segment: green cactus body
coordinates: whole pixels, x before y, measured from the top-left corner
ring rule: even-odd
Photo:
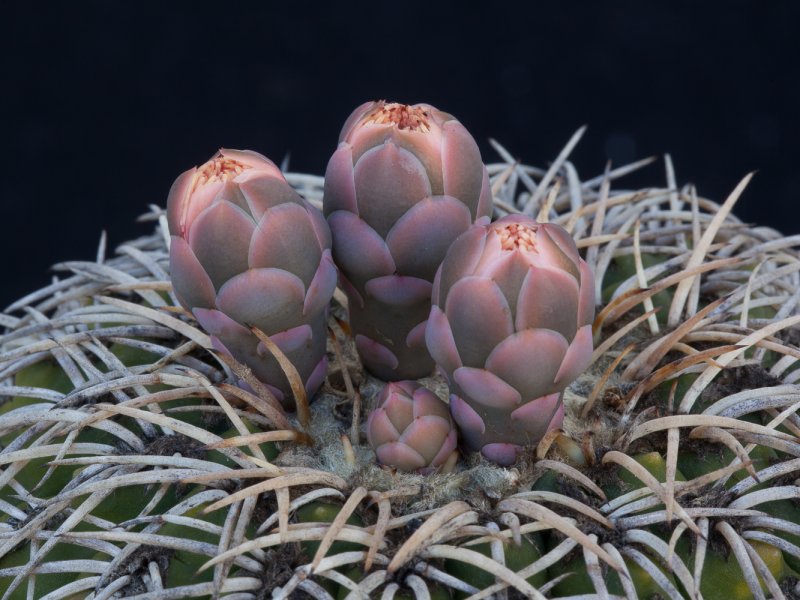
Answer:
[[[427,587],[431,600],[452,600],[453,597],[448,588],[432,583],[428,583]],[[413,591],[401,588],[395,592],[394,598],[398,600],[416,600],[417,597]],[[353,581],[358,582],[362,580],[364,576],[363,568],[355,567],[346,572],[345,575]],[[350,592],[348,588],[344,585],[338,587],[338,592],[333,596],[338,600],[345,600]]]
[[[316,523],[329,524],[335,519],[341,509],[341,505],[320,501],[314,501],[298,508],[295,512],[295,518],[302,523]],[[333,555],[345,552],[363,550],[363,546],[351,542],[335,541],[331,546],[326,555]],[[321,578],[317,581],[324,589],[336,599],[344,588],[332,580],[325,578]],[[313,559],[320,545],[320,541],[306,541],[300,543],[301,550],[309,562]],[[345,522],[348,524],[362,526],[364,521],[356,514],[352,513]],[[352,579],[357,578],[359,570],[350,570],[347,574]],[[346,571],[348,567],[342,567],[339,571]]]
[[[582,552],[572,552],[569,559],[557,563],[547,570],[550,579],[569,573],[568,577],[554,588],[554,593],[558,596],[565,596],[594,593],[595,589],[586,569]],[[649,598],[654,595],[665,593],[648,572],[630,559],[623,558],[639,598]],[[619,467],[616,471],[616,482],[602,487],[609,501],[629,491],[645,486],[638,478],[626,469]],[[666,459],[656,451],[630,456],[640,464],[662,484],[666,479]],[[610,569],[605,569],[605,582],[610,593],[624,596],[624,589],[617,573]],[[533,488],[549,491],[558,491],[558,476],[552,472],[548,472],[537,481]],[[548,549],[554,548],[561,539],[551,533],[548,537]],[[687,481],[684,475],[679,469],[675,476],[675,481]],[[662,571],[670,582],[675,585],[675,579],[662,567]],[[659,509],[653,508],[646,512],[651,512]]]
[[[800,524],[800,501],[788,499],[764,503],[758,507],[771,516],[782,519],[791,523]],[[800,575],[800,558],[788,552],[784,552],[783,557],[787,565],[795,572],[796,576]],[[800,535],[796,535],[785,531],[775,531],[775,535],[782,538],[800,548]]]
[[[739,564],[732,552],[725,554],[711,550],[707,550],[701,580],[700,590],[705,600],[750,600],[753,596],[744,578]],[[786,571],[785,563],[780,550],[768,544],[752,540],[749,542],[775,578],[780,583],[784,578]],[[680,545],[678,552],[687,564],[693,564],[695,554],[686,552],[685,545]],[[762,590],[766,590],[762,581]]]
[[[560,561],[548,569],[548,579],[552,580],[565,574],[569,574],[565,579],[557,584],[553,589],[553,597],[570,596],[595,593],[595,588],[587,572],[582,553],[576,552],[569,555],[566,560]],[[664,594],[664,590],[655,582],[648,572],[629,559],[625,558],[625,564],[639,598],[649,598]],[[624,596],[624,590],[618,574],[610,569],[605,569],[604,581],[610,594]],[[674,584],[674,579],[670,575],[666,575],[669,581]]]
[[[702,453],[691,451],[679,451],[678,458],[678,464],[681,471],[691,478],[695,478],[730,465],[736,457],[732,451],[723,447],[710,452]],[[752,463],[753,468],[758,471],[769,466],[770,462],[776,459],[778,455],[773,449],[762,446],[755,446],[748,455]],[[730,476],[725,486],[729,487],[750,476],[745,469],[741,468]],[[762,486],[758,484],[754,489],[758,489]]]
[[[620,483],[614,483],[604,486],[603,489],[609,499],[615,498],[626,492],[644,487],[644,483],[638,479],[635,475],[626,469],[619,467],[617,470],[617,481]],[[655,452],[633,455],[631,457],[642,466],[661,483],[666,482],[666,470],[667,464],[665,459],[659,452]],[[675,481],[686,481],[686,477],[682,471],[678,468],[675,475]]]
[[[298,508],[295,512],[295,516],[298,522],[307,523],[315,523],[330,524],[342,510],[340,505],[319,501],[315,501]],[[363,550],[364,546],[351,542],[337,541],[332,544],[328,554],[331,555],[351,551]],[[315,555],[320,543],[316,541],[301,542],[301,547],[308,558],[312,559]],[[347,524],[363,526],[363,519],[353,512],[346,521]]]
[[[542,539],[538,534],[522,535],[520,545],[516,545],[512,540],[508,540],[503,544],[505,563],[508,568],[516,572],[530,565],[541,557]],[[445,571],[480,590],[496,583],[495,576],[470,564],[455,560],[445,560]],[[537,588],[546,583],[548,579],[545,570],[527,578],[528,583]],[[481,553],[488,557],[491,556],[491,548],[488,542],[467,547],[469,549]],[[467,594],[456,592],[456,598],[467,598]]]
[[[708,548],[701,577],[701,591],[705,600],[747,600],[753,597],[745,581],[740,566],[731,552],[724,556],[719,550]],[[547,570],[550,579],[569,573],[567,578],[555,586],[553,590],[555,597],[595,593],[595,589],[587,572],[581,552],[574,552],[564,561],[560,561]],[[647,571],[626,557],[625,563],[639,598],[666,597],[666,593],[650,575]],[[786,573],[786,568],[781,551],[771,545],[751,540],[751,544],[777,581],[781,583]],[[624,595],[624,589],[616,572],[603,566],[608,591],[613,594]],[[681,539],[676,549],[676,555],[681,558],[686,565],[694,565],[694,555],[686,541]],[[653,563],[657,565],[668,580],[678,589],[682,589],[680,581],[665,571],[664,565],[660,561],[663,557],[650,556]],[[555,546],[555,542],[551,541],[548,545]]]
[[[614,258],[603,279],[602,298],[604,303],[608,303],[621,283],[636,275],[635,258],[631,255],[622,255]],[[672,299],[672,289],[659,291],[651,297],[654,307],[660,309],[656,317],[661,325],[665,324]],[[663,262],[667,257],[662,255],[642,254],[642,261],[643,269]]]
[[[36,597],[41,598],[66,584],[77,580],[82,575],[79,573],[71,573],[67,574],[40,574],[36,575],[35,589]],[[56,544],[47,555],[48,561],[91,559],[95,558],[96,553],[88,548],[77,548],[73,545],[63,544]],[[9,553],[0,560],[0,570],[25,565],[28,561],[30,548],[27,544]],[[27,593],[24,586],[14,590],[8,600],[27,600]]]
[[[171,558],[167,581],[167,585],[175,587],[203,581],[211,581],[213,577],[213,570],[200,571],[200,567],[206,562],[208,557],[184,551],[176,551]],[[173,523],[166,523],[157,531],[161,535],[191,539],[214,544],[216,540],[214,535],[195,528]],[[211,523],[220,527],[224,525],[225,515],[224,511],[213,511],[205,514],[202,507],[197,507],[186,512],[184,516]]]
[[[678,466],[691,478],[698,477],[728,466],[736,459],[734,453],[725,447],[713,452],[700,453],[685,451],[679,453]],[[800,501],[793,499],[784,499],[759,504],[756,508],[773,517],[779,518],[792,523],[800,523]],[[753,469],[757,472],[780,460],[779,453],[771,448],[756,445],[749,454]],[[728,489],[751,476],[748,472],[743,468],[732,474],[725,485]],[[796,572],[800,573],[800,559],[789,552],[783,552],[783,558],[786,564]],[[774,534],[799,547],[800,547],[800,536],[781,530],[775,530]],[[754,485],[747,490],[754,491],[770,487],[771,483],[767,482]],[[751,421],[757,420],[754,416],[744,415]]]
[[[31,459],[27,462],[15,461],[12,467],[19,470],[14,479],[27,489],[34,490],[38,497],[48,498],[56,495],[69,484],[80,480],[88,467],[56,466],[43,482],[42,477],[53,457]],[[115,489],[92,510],[93,517],[119,523],[138,517],[151,501],[159,486],[149,486],[144,490],[138,487],[120,487]],[[21,387],[39,388],[67,394],[75,388],[59,364],[51,360],[42,360],[17,372],[14,377],[14,385]],[[166,584],[172,586],[186,585],[212,580],[213,569],[197,574],[198,568],[209,559],[205,556],[181,551],[160,553],[169,561]],[[55,544],[45,557],[48,563],[80,559],[101,561],[108,558],[104,553],[74,544]],[[160,355],[123,344],[111,344],[108,349],[126,367],[152,364]],[[69,583],[93,575],[89,573],[36,574],[36,597],[41,597]],[[117,449],[122,454],[133,453],[130,449],[118,446],[118,440],[107,432],[86,426],[78,434],[73,443],[104,444]],[[189,527],[166,523],[157,530],[156,534],[212,542],[216,541],[215,536]],[[170,486],[159,502],[151,510],[151,514],[158,514],[193,494],[192,489]],[[26,564],[29,560],[30,545],[23,545],[0,558],[0,570]],[[0,416],[41,401],[35,398],[16,396],[0,405]],[[224,518],[224,512],[203,513],[201,506],[182,515],[221,525]],[[10,485],[0,489],[0,499],[20,508],[26,507]],[[205,425],[202,412],[180,412],[184,422],[200,427]],[[235,466],[231,459],[218,451],[202,451],[212,460],[230,467]],[[161,409],[167,411],[187,404],[188,400],[179,399],[161,403]],[[122,417],[118,422],[130,431],[141,431],[133,419]],[[20,586],[11,594],[10,600],[23,600],[27,594],[25,586]],[[169,389],[166,385],[147,385],[147,391],[152,392]],[[92,365],[101,372],[107,372],[109,367],[96,360]],[[0,438],[0,443],[7,444],[14,440],[13,433]],[[64,435],[51,439],[52,444],[63,443]],[[235,429],[230,429],[221,436],[239,435]],[[273,457],[276,451],[273,445],[264,444],[265,449],[271,448]],[[81,452],[72,452],[70,458],[83,456]],[[73,530],[81,531],[87,528],[80,524]],[[127,563],[123,563],[119,569],[128,569]]]

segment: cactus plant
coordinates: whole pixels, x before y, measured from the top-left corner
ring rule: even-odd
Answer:
[[[594,284],[592,274],[580,256],[571,237],[562,227],[521,216],[507,216],[491,224],[477,224],[454,241],[437,273],[426,340],[430,352],[445,373],[451,385],[450,408],[468,447],[500,465],[511,465],[526,446],[535,445],[548,430],[560,426],[563,415],[561,392],[587,367],[592,350],[591,324],[594,313]]]
[[[367,437],[381,464],[405,471],[430,472],[442,466],[456,454],[457,433],[449,413],[448,406],[432,392],[413,380],[387,383],[379,397],[376,408],[370,413],[367,423]]]
[[[343,347],[341,378],[350,372],[355,390],[324,387],[313,404],[307,436],[261,398],[238,385],[192,317],[179,308],[169,286],[169,262],[164,228],[121,246],[115,256],[57,265],[59,280],[15,302],[0,320],[0,598],[138,597],[143,598],[292,597],[328,600],[339,597],[542,597],[709,598],[797,598],[799,450],[797,341],[800,257],[795,241],[766,228],[745,226],[730,211],[741,187],[723,204],[704,199],[691,188],[617,190],[618,179],[636,164],[582,180],[573,166],[560,158],[546,171],[519,164],[500,147],[502,161],[487,167],[499,206],[565,226],[594,272],[596,291],[604,290],[594,322],[596,348],[589,369],[563,393],[564,420],[523,460],[507,470],[468,454],[452,472],[429,477],[377,467],[372,450],[359,443],[359,397],[368,406],[378,394],[376,379],[362,376],[351,340]],[[314,206],[322,206],[322,177],[288,173],[287,180]],[[674,321],[653,314],[646,300],[655,296]],[[632,269],[615,283],[610,271],[614,265]],[[445,389],[443,377],[424,380],[429,389]],[[163,224],[164,212],[155,208],[146,218]],[[324,504],[326,516],[303,515]]]
[[[429,376],[435,366],[425,350],[424,325],[430,309],[430,293],[433,276],[450,243],[475,221],[492,213],[488,177],[475,141],[457,119],[427,104],[408,105],[382,102],[367,102],[352,113],[341,131],[339,147],[329,161],[326,173],[323,207],[333,234],[333,254],[340,271],[340,281],[348,295],[350,319],[360,357],[369,371],[386,381]]]
[[[319,211],[304,200],[290,187],[274,163],[255,152],[222,149],[206,163],[179,176],[170,190],[167,206],[167,215],[172,239],[170,249],[170,269],[175,294],[183,306],[193,314],[209,334],[215,347],[248,366],[288,409],[295,407],[290,384],[278,361],[249,328],[254,325],[267,334],[296,367],[309,395],[314,395],[324,379],[328,362],[325,354],[327,309],[335,287],[336,273],[330,254],[330,232]]]

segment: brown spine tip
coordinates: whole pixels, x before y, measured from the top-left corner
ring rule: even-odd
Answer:
[[[419,107],[396,103],[388,103],[381,101],[365,119],[365,123],[371,123],[396,126],[399,130],[418,131],[426,133],[430,130],[430,115],[428,110]]]
[[[518,223],[507,224],[494,229],[500,240],[501,249],[509,251],[520,249],[528,251],[536,251],[536,228],[531,226]]]

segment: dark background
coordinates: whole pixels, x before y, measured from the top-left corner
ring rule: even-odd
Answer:
[[[800,111],[800,3],[751,1],[715,3],[573,2],[526,3],[480,2],[476,7],[398,3],[381,4],[258,2],[98,2],[2,3],[0,92],[2,156],[0,263],[3,272],[0,306],[50,281],[49,265],[63,259],[93,259],[102,228],[108,231],[110,248],[153,229],[134,222],[150,202],[163,204],[171,182],[180,172],[207,159],[219,146],[257,149],[277,162],[291,152],[291,170],[322,174],[342,123],[353,108],[367,99],[385,98],[411,103],[426,101],[456,115],[475,135],[488,162],[498,159],[486,141],[491,135],[527,163],[545,167],[582,123],[590,129],[571,157],[584,178],[600,174],[608,158],[617,165],[650,155],[672,154],[679,183],[694,182],[703,196],[721,201],[748,170],[760,171],[735,210],[742,218],[798,234]],[[620,184],[629,187],[665,184],[661,163]]]

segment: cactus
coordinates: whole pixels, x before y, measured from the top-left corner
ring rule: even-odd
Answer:
[[[368,440],[381,464],[405,471],[432,472],[446,463],[456,452],[457,433],[446,404],[428,389],[413,381],[402,381],[387,384],[381,392],[376,408],[370,413],[367,423]]]
[[[167,213],[172,240],[170,248],[170,268],[175,294],[185,308],[191,312],[210,335],[215,347],[250,367],[258,378],[266,384],[288,410],[294,407],[290,383],[278,361],[249,328],[254,325],[270,337],[297,369],[309,396],[313,396],[324,379],[327,367],[325,352],[327,308],[335,287],[336,273],[330,254],[330,233],[318,210],[301,198],[288,184],[274,163],[254,152],[223,149],[202,166],[188,170],[177,179],[169,193]]]
[[[325,387],[311,406],[313,447],[287,416],[237,382],[167,286],[169,260],[163,227],[101,261],[61,263],[58,280],[10,306],[0,323],[0,599],[46,597],[306,597],[325,600],[341,597],[470,597],[543,597],[786,598],[797,597],[799,462],[797,306],[800,256],[792,240],[765,228],[746,227],[719,205],[683,189],[617,192],[618,170],[581,182],[570,164],[557,161],[550,176],[510,160],[487,166],[498,205],[566,228],[595,276],[596,298],[593,362],[563,393],[564,420],[511,468],[501,468],[469,453],[449,472],[426,477],[376,466],[373,452],[358,439],[366,420],[356,401],[374,402],[377,385],[358,368],[351,340],[341,356],[356,388],[353,394]],[[324,187],[320,178],[288,173],[287,180],[313,205],[320,206]],[[649,318],[648,298],[673,318]],[[328,516],[303,515],[323,503]],[[424,385],[444,389],[444,378],[430,378]],[[153,210],[147,218],[162,224],[163,211]],[[350,428],[349,446],[340,436]]]
[[[592,274],[580,256],[570,236],[559,226],[519,216],[509,216],[490,224],[474,226],[454,241],[438,271],[433,294],[433,304],[426,334],[427,347],[451,383],[451,410],[468,447],[500,465],[511,465],[525,446],[535,445],[548,430],[560,426],[563,415],[561,393],[587,366],[592,350],[591,322],[594,314],[594,287]]]
[[[350,319],[359,354],[369,372],[387,381],[428,376],[435,366],[425,350],[424,329],[430,308],[431,284],[436,270],[451,242],[477,219],[491,214],[492,202],[487,176],[477,145],[465,128],[452,116],[426,104],[408,105],[371,101],[357,108],[346,121],[340,136],[340,142],[327,167],[323,205],[333,236],[333,255],[340,272],[340,281],[348,296]]]

